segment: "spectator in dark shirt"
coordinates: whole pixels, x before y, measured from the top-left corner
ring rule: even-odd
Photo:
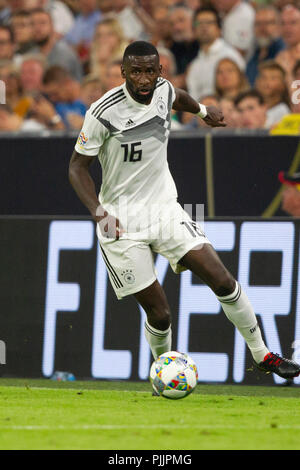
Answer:
[[[193,10],[183,6],[176,6],[170,11],[171,34],[173,42],[170,48],[171,51],[175,57],[176,63],[176,69],[175,86],[180,87],[185,87],[185,75],[187,67],[192,60],[196,58],[199,50],[199,42],[194,38],[193,23]]]
[[[285,48],[285,44],[280,36],[280,28],[279,13],[273,5],[266,5],[257,10],[255,20],[255,39],[256,43],[254,52],[247,64],[246,72],[250,85],[253,86],[255,82],[258,72],[259,64],[267,60],[274,59],[279,52]]]

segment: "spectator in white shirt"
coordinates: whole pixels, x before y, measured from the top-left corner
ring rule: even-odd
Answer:
[[[238,0],[212,0],[212,3],[222,16],[223,34],[225,41],[235,48],[245,57],[249,55],[253,50],[254,38],[254,29],[255,11],[249,2]]]
[[[197,100],[202,96],[214,94],[215,90],[215,75],[216,67],[220,60],[224,58],[231,58],[241,69],[245,69],[245,62],[242,56],[231,46],[226,43],[221,37],[221,24],[219,16],[216,10],[210,7],[203,7],[196,11],[194,19],[195,35],[200,45],[200,50],[197,57],[191,63],[187,73],[187,87],[190,95]]]

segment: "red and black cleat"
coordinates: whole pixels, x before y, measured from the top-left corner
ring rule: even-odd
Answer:
[[[263,361],[258,364],[254,362],[254,364],[258,369],[263,371],[268,374],[269,373],[274,373],[285,379],[290,379],[296,377],[300,374],[300,365],[293,361],[288,359],[283,358],[276,354],[270,352],[265,356]]]

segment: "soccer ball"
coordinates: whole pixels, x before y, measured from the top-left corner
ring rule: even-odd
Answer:
[[[193,392],[197,384],[198,374],[196,365],[192,359],[186,354],[175,351],[170,351],[160,355],[153,363],[150,370],[150,381],[155,392],[166,398],[175,399],[183,398]]]

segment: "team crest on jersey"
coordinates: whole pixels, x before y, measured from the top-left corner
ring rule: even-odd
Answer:
[[[80,147],[84,147],[86,144],[88,140],[88,139],[85,135],[83,131],[82,131],[79,136],[77,142]]]
[[[166,105],[164,102],[162,97],[159,97],[156,103],[157,109],[160,114],[163,115],[165,114],[167,110]]]
[[[133,284],[135,281],[135,276],[133,274],[131,269],[126,269],[128,270],[125,270],[121,273],[126,283],[131,284]]]

